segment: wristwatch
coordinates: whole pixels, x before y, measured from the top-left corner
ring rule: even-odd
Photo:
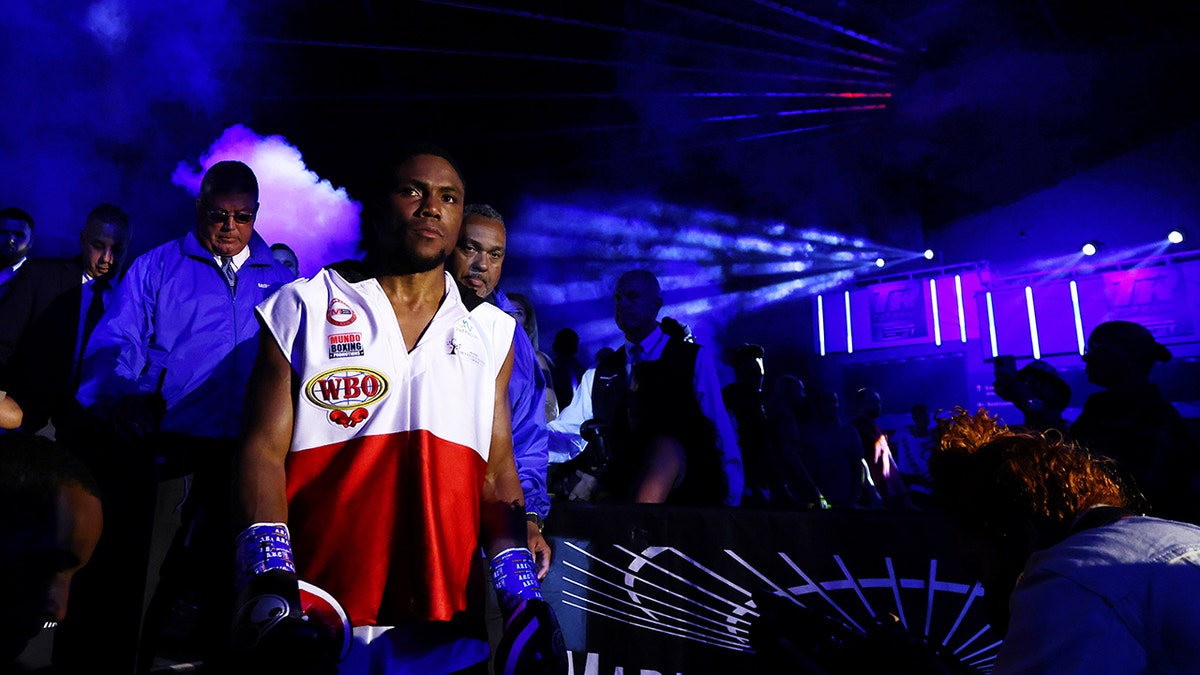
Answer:
[[[539,532],[542,532],[544,527],[544,519],[540,515],[535,512],[526,512],[526,520],[535,524],[538,528]]]

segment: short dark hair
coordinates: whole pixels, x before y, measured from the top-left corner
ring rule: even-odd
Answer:
[[[86,222],[96,222],[111,225],[123,229],[128,229],[129,225],[129,219],[126,213],[120,208],[112,204],[104,203],[95,207],[89,212]]]
[[[765,356],[765,351],[763,347],[759,345],[751,343],[744,343],[734,351],[732,361],[736,363],[752,362]]]
[[[500,224],[505,225],[504,219],[500,212],[490,205],[486,204],[466,204],[463,209],[463,220],[465,221],[468,216],[475,215],[485,218],[498,221]]]
[[[389,211],[389,196],[396,188],[396,169],[412,158],[423,155],[437,156],[448,162],[457,174],[465,190],[466,181],[462,171],[454,157],[444,148],[433,143],[419,142],[401,146],[398,150],[386,156],[384,161],[376,165],[375,175],[364,183],[365,197],[360,215],[361,234],[360,249],[367,252],[373,250],[376,240],[375,226],[386,221]]]
[[[580,340],[578,333],[570,327],[566,327],[559,330],[555,335],[552,346],[553,351],[566,354],[574,354],[578,351]]]
[[[290,246],[285,243],[278,242],[270,245],[269,249],[273,251],[278,250],[285,250],[289,252],[294,256],[296,255],[294,251]]]
[[[101,497],[99,484],[87,465],[76,455],[49,438],[26,432],[11,432],[0,435],[0,506],[0,513],[13,515],[25,512],[29,505],[48,499],[53,499],[62,486],[77,483],[94,496]],[[9,510],[10,505],[18,510]]]
[[[10,207],[0,210],[0,219],[11,220],[15,220],[24,222],[29,226],[30,230],[34,230],[34,220],[30,214],[22,209],[14,207]]]
[[[213,195],[247,194],[254,195],[256,199],[259,193],[258,181],[250,167],[241,161],[233,160],[225,160],[213,164],[205,173],[202,179],[199,198],[204,199]]]
[[[396,167],[414,157],[422,155],[427,155],[439,157],[447,161],[458,175],[465,190],[466,180],[464,173],[452,154],[440,145],[426,142],[418,142],[401,147],[390,167],[389,173],[393,172]]]

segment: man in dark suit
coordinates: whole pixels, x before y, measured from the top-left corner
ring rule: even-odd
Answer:
[[[32,236],[35,223],[29,213],[16,207],[0,208],[0,298],[6,293],[17,273],[25,261],[32,246]]]
[[[129,241],[130,229],[127,214],[112,204],[101,204],[90,212],[80,233],[81,255],[69,258],[28,259],[22,266],[0,303],[0,385],[24,411],[22,429],[54,436],[54,426],[63,424],[74,411],[80,353],[106,302],[111,300]]]

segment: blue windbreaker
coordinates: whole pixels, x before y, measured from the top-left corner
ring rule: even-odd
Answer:
[[[124,394],[154,392],[165,369],[161,392],[168,404],[161,430],[209,438],[236,438],[240,431],[243,401],[257,349],[258,323],[254,307],[293,278],[292,273],[275,260],[267,244],[258,233],[251,234],[249,259],[239,269],[236,295],[228,285],[211,253],[201,245],[193,233],[154,248],[133,261],[89,341],[82,368],[82,378],[77,398],[84,407],[113,405]]]

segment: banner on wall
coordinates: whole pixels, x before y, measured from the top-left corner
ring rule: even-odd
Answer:
[[[861,511],[782,512],[733,509],[693,509],[648,505],[613,506],[564,503],[555,505],[547,532],[554,550],[553,566],[541,589],[559,614],[574,675],[655,674],[705,675],[755,672],[756,665],[747,634],[757,614],[751,594],[762,589],[791,599],[854,628],[862,628],[875,617],[893,613],[912,632],[949,647],[964,661],[987,673],[1001,642],[987,623],[982,587],[960,567],[953,553],[947,523],[935,514]]]
[[[1123,320],[1138,323],[1149,329],[1160,340],[1194,335],[1193,314],[1194,308],[1190,299],[1194,292],[1190,287],[1196,283],[1196,266],[1164,265],[1103,273],[1104,290],[1108,305],[1107,320]]]
[[[871,338],[874,343],[891,343],[928,338],[928,317],[930,310],[926,287],[927,283],[917,279],[899,281],[882,283],[871,286],[866,291],[869,303]]]

